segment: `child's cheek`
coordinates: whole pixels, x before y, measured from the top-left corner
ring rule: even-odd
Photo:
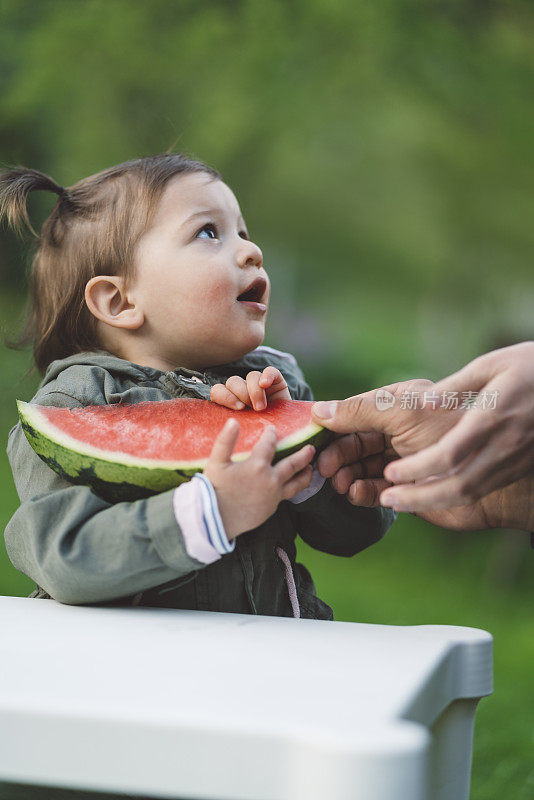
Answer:
[[[216,277],[210,281],[204,293],[204,297],[211,308],[216,308],[225,309],[233,305],[237,298],[235,295],[235,286],[222,277]]]

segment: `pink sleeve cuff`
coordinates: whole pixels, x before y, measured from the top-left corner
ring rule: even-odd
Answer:
[[[201,483],[197,480],[191,480],[182,484],[175,489],[173,495],[173,509],[176,520],[181,529],[187,554],[205,564],[211,564],[222,557],[210,543],[203,519],[203,509]]]

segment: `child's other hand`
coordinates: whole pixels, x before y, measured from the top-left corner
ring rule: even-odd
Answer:
[[[310,464],[316,449],[310,444],[272,465],[277,440],[275,426],[267,426],[246,460],[233,462],[231,458],[239,433],[240,426],[235,419],[229,419],[215,441],[204,473],[214,487],[222,520],[229,540],[260,525],[275,512],[280,502],[291,498],[309,486],[313,471]]]
[[[250,406],[257,411],[265,410],[268,400],[291,399],[287,384],[281,372],[276,367],[268,366],[262,372],[252,371],[247,374],[246,381],[238,376],[232,376],[227,380],[225,385],[217,384],[211,388],[210,397],[211,401],[234,410],[241,410],[246,406]]]

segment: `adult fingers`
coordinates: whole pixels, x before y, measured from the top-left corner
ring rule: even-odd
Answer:
[[[332,487],[340,494],[346,494],[354,481],[359,479],[384,478],[384,468],[387,463],[386,459],[382,454],[378,454],[340,468],[331,479]],[[385,482],[390,485],[389,481]]]
[[[503,352],[509,348],[503,348],[503,349],[485,354],[476,358],[461,369],[440,381],[436,384],[435,388],[437,392],[452,391],[460,392],[465,391],[477,391],[481,388],[499,372],[505,368],[506,354]]]
[[[372,478],[374,479],[357,480],[351,485],[347,494],[347,498],[351,504],[359,506],[372,507],[380,505],[380,496],[383,490],[391,484],[380,478]]]
[[[318,470],[323,477],[331,477],[343,466],[357,461],[370,455],[385,452],[388,447],[388,441],[384,434],[373,432],[363,432],[342,436],[337,439],[320,453],[317,463]]]
[[[481,465],[486,465],[486,456],[480,452],[467,459],[456,472],[441,478],[428,479],[417,484],[396,485],[385,490],[379,499],[382,505],[405,511],[420,511],[452,508],[471,504],[494,491],[516,481],[525,475],[526,469],[514,462],[510,462],[496,469],[492,466],[485,481],[479,478]]]
[[[315,448],[311,445],[307,445],[296,452],[284,458],[275,465],[274,469],[278,479],[284,484],[309,464],[313,458],[315,453]]]
[[[234,419],[228,419],[216,438],[211,451],[210,458],[210,463],[225,464],[230,463],[232,454],[239,435],[240,427],[238,422]]]
[[[311,482],[313,474],[313,469],[311,465],[306,467],[296,475],[282,487],[282,498],[287,500],[292,498],[300,492],[307,488]]]
[[[234,410],[241,410],[246,406],[239,398],[222,384],[215,384],[210,391],[210,399],[211,401]]]
[[[504,391],[502,409],[484,407],[482,403],[464,411],[460,416],[458,421],[436,443],[398,461],[386,470],[385,477],[396,483],[404,483],[442,475],[457,467],[471,454],[480,449],[486,450],[489,462],[493,460],[497,465],[513,449],[517,450],[522,439],[521,431],[512,432],[511,441],[504,448],[498,440],[501,430],[508,428],[513,429],[516,421],[508,406],[513,407],[514,397]],[[494,392],[498,393],[499,380],[488,382],[486,389],[488,397]]]
[[[531,393],[527,386],[522,390],[525,381],[510,374],[506,379],[503,375],[498,375],[486,385],[481,396],[476,399],[476,405],[462,414],[459,422],[434,445],[402,459],[386,470],[386,477],[394,482],[403,483],[441,475],[457,467],[472,453],[478,450],[486,456],[478,477],[484,481],[491,477],[490,473],[512,457],[528,469],[534,466],[534,430]]]
[[[394,436],[411,425],[420,415],[415,411],[410,411],[410,406],[403,402],[405,395],[420,394],[433,388],[433,382],[427,379],[416,378],[388,385],[341,400],[323,401],[315,403],[312,407],[312,416],[317,423],[333,431],[340,433],[349,433],[357,431],[374,431]]]
[[[246,383],[244,379],[239,376],[231,376],[226,382],[227,389],[232,393],[245,405],[251,405],[251,403]]]
[[[395,435],[398,431],[399,423],[394,392],[399,388],[397,384],[388,387],[384,387],[338,401],[316,402],[312,407],[312,416],[315,422],[333,431],[340,433],[353,433],[357,431],[375,431],[391,435]]]
[[[252,371],[247,374],[246,385],[248,393],[253,409],[257,411],[264,410],[267,405],[267,401],[265,391],[259,384],[260,379],[262,376],[260,372],[256,371]]]
[[[412,455],[399,459],[385,469],[385,477],[393,483],[406,483],[442,475],[457,467],[473,452],[487,443],[490,432],[489,424],[474,411],[470,411],[449,431],[436,443]],[[489,444],[485,451],[495,449]]]

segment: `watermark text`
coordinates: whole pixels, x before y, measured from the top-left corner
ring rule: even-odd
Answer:
[[[500,391],[449,391],[437,392],[433,390],[423,391],[404,391],[398,398],[387,390],[381,389],[376,392],[375,401],[377,409],[383,411],[390,409],[398,403],[399,408],[403,410],[416,410],[425,408],[451,410],[469,410],[473,409],[496,410]]]

